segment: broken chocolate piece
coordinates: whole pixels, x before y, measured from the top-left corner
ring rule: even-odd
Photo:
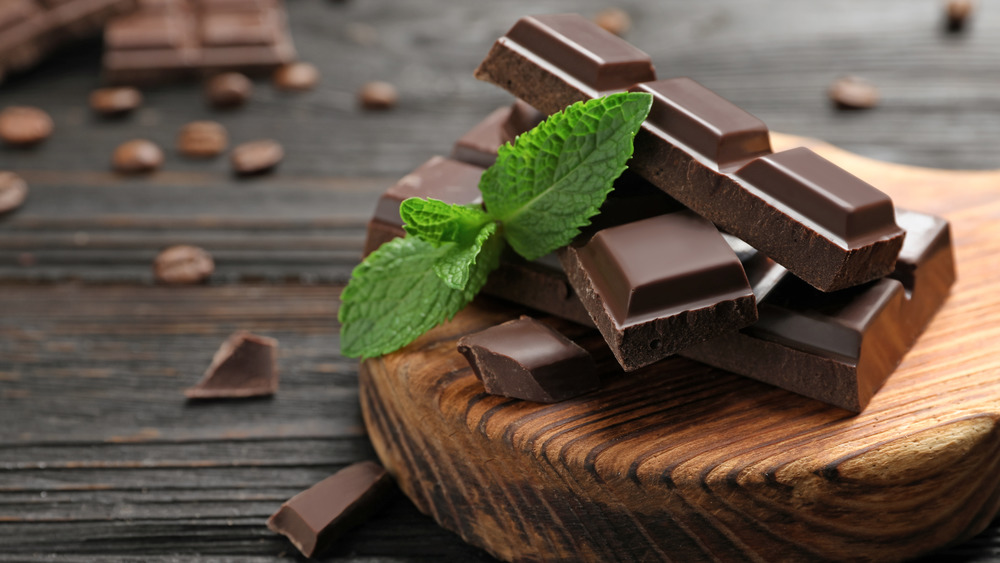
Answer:
[[[578,242],[560,250],[560,258],[573,288],[624,369],[630,371],[657,361],[690,345],[748,325],[757,320],[754,296],[739,260],[713,225],[689,211],[680,211],[601,230],[586,242]]]
[[[233,334],[226,340],[215,354],[211,364],[197,385],[185,390],[185,396],[191,399],[241,398],[272,395],[277,391],[279,381],[277,365],[277,341],[272,338],[264,337],[241,331]]]
[[[490,166],[496,161],[498,148],[508,142],[513,143],[517,136],[534,127],[546,117],[524,102],[517,100],[512,105],[499,108],[463,135],[453,146],[450,158],[485,168]]]
[[[378,510],[394,489],[392,479],[382,466],[370,461],[350,465],[288,500],[267,521],[268,528],[287,537],[304,556],[313,557],[325,550],[345,532],[370,518]]]
[[[465,356],[488,393],[535,402],[552,403],[569,399],[598,388],[600,383],[595,362],[588,352],[548,326],[524,315],[519,318],[461,338],[458,344],[458,351]]]

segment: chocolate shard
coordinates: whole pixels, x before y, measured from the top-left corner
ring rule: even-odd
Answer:
[[[548,326],[525,315],[516,320],[510,321],[464,337],[459,340],[458,351],[465,356],[488,393],[542,403],[554,403],[575,397],[598,388],[600,383],[595,362],[588,352]]]
[[[547,114],[554,113],[573,103],[624,90],[639,82],[655,80],[655,73],[650,56],[577,14],[553,14],[523,17],[497,42],[475,72],[477,78],[500,85],[518,97]]]
[[[506,143],[513,143],[517,136],[534,127],[546,117],[523,101],[517,100],[512,105],[499,108],[459,138],[453,146],[451,158],[484,168],[491,166],[496,160],[498,148]]]
[[[275,532],[286,536],[305,557],[316,556],[329,547],[345,532],[369,519],[384,503],[395,488],[391,478],[383,467],[374,462],[366,461],[348,466],[285,502],[267,521],[268,528]]]
[[[278,390],[277,348],[278,344],[275,339],[256,335],[242,331],[233,334],[226,340],[215,354],[211,364],[198,384],[185,390],[186,398],[193,399],[241,398],[273,395]]]
[[[937,217],[898,209],[897,218],[908,234],[892,277],[831,293],[820,292],[790,274],[781,266],[751,250],[740,252],[758,301],[759,321],[748,328],[681,350],[680,355],[777,386],[853,412],[861,412],[895,369],[944,301],[954,280],[954,259],[947,222]]]
[[[713,225],[689,211],[680,211],[601,230],[588,240],[571,245],[560,251],[560,258],[573,288],[624,369],[630,371],[650,364],[693,344],[746,326],[757,320],[755,299],[740,261]]]

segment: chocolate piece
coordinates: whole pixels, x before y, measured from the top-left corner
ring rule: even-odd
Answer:
[[[252,94],[253,84],[247,76],[238,72],[228,72],[214,76],[207,81],[204,91],[207,102],[213,107],[220,109],[230,109],[244,105],[249,99]]]
[[[320,75],[318,70],[315,65],[304,62],[298,62],[278,67],[273,76],[273,82],[278,89],[288,91],[307,91],[313,89],[319,81]]]
[[[185,396],[190,399],[241,398],[272,395],[278,390],[277,351],[277,341],[272,338],[264,337],[241,331],[233,334],[224,342],[214,356],[211,364],[197,385],[185,390]]]
[[[638,85],[620,84],[616,87],[653,93],[654,105],[635,141],[635,152],[630,165],[634,171],[699,214],[745,240],[819,289],[830,291],[870,281],[890,273],[904,233],[891,221],[891,214],[881,214],[890,221],[870,230],[874,235],[859,246],[849,245],[810,220],[802,221],[800,210],[775,200],[730,174],[742,165],[770,153],[767,129],[760,121],[691,80],[684,78],[651,82],[649,78],[634,78]],[[623,52],[634,48],[582,18],[563,15],[523,19],[497,41],[477,71],[477,77],[499,85],[549,114],[583,98],[600,94],[608,82],[588,71],[611,45]],[[872,200],[880,198],[891,209],[891,201],[874,188],[852,177],[845,185],[811,177],[810,185],[832,208],[863,213]],[[519,45],[550,44],[557,39],[573,49],[526,49]],[[841,180],[850,175],[838,174]]]
[[[52,134],[54,127],[52,120],[47,113],[40,109],[26,106],[9,106],[0,112],[0,139],[7,145],[18,147],[27,147],[35,145],[45,140]]]
[[[552,403],[569,399],[598,388],[600,383],[595,362],[588,352],[548,326],[526,316],[460,338],[457,350],[465,356],[488,393],[542,403]]]
[[[210,121],[197,121],[186,124],[180,131],[177,140],[177,150],[184,156],[195,158],[208,158],[216,156],[225,151],[228,145],[228,135],[224,126],[219,123]]]
[[[398,103],[398,91],[395,86],[387,82],[379,81],[367,82],[362,86],[357,95],[359,103],[364,109],[373,110],[385,110],[393,108]]]
[[[206,281],[214,271],[214,261],[208,252],[198,247],[187,245],[176,245],[163,250],[155,259],[153,265],[154,278],[160,282],[168,284],[192,284]]]
[[[878,89],[870,83],[858,77],[848,76],[834,81],[828,89],[830,99],[838,109],[850,110],[859,109],[869,109],[877,105],[880,97]]]
[[[534,127],[546,117],[523,101],[517,100],[512,105],[499,108],[463,135],[453,146],[450,158],[485,168],[491,166],[496,160],[498,148],[506,143],[513,143],[517,136]]]
[[[238,175],[251,175],[265,173],[276,167],[284,157],[284,151],[282,145],[272,140],[266,139],[240,144],[231,151],[231,164],[234,172]]]
[[[391,478],[382,466],[370,461],[350,465],[288,500],[267,521],[268,528],[287,537],[304,556],[313,557],[325,550],[345,532],[370,518],[390,495],[394,489]]]
[[[23,203],[27,196],[28,190],[26,182],[19,176],[11,172],[4,171],[0,171],[0,215],[10,212],[20,207]]]
[[[757,296],[760,319],[752,326],[682,350],[680,355],[768,383],[855,412],[861,412],[896,367],[944,301],[954,280],[954,263],[947,222],[933,216],[899,210],[897,218],[908,234],[895,271],[887,278],[860,286],[829,293],[817,291],[788,273],[784,268],[754,252],[744,253],[744,264]]]
[[[154,84],[231,71],[250,73],[271,72],[278,67],[295,60],[295,51],[287,28],[284,4],[279,0],[143,0],[137,12],[112,20],[105,29],[105,52],[103,62],[105,78],[114,84]]]
[[[627,89],[636,83],[655,80],[655,73],[649,56],[626,42],[577,14],[555,14],[523,17],[501,38],[494,44],[490,52],[474,73],[477,78],[499,85],[546,114],[556,113],[572,103]]]
[[[135,88],[127,87],[114,87],[110,88],[101,88],[93,91],[89,98],[90,107],[97,113],[106,116],[120,116],[128,113],[140,106],[143,99],[141,92]]]
[[[112,165],[115,171],[125,174],[135,174],[152,172],[162,166],[164,159],[163,151],[153,142],[142,139],[136,139],[121,144],[115,151],[112,158]]]
[[[621,365],[627,372],[648,365],[690,345],[751,324],[757,319],[754,296],[739,260],[712,224],[688,211],[680,211],[601,230],[587,241],[575,243],[561,250],[559,255],[571,284]]]

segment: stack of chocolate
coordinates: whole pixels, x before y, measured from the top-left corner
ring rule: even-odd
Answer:
[[[624,370],[634,370],[676,353],[859,413],[898,365],[946,298],[956,276],[948,223],[939,217],[894,208],[890,197],[804,147],[773,153],[764,123],[689,78],[658,80],[648,55],[576,14],[525,17],[497,41],[475,75],[503,87],[520,99],[511,107],[497,110],[458,141],[450,159],[436,156],[387,191],[369,225],[368,253],[389,238],[403,235],[397,208],[405,197],[431,197],[458,204],[479,204],[478,176],[495,158],[497,148],[541,119],[578,101],[622,91],[652,93],[654,106],[636,138],[634,157],[593,224],[558,255],[529,263],[509,255],[485,288],[489,293],[599,329]],[[507,353],[500,363],[528,364]],[[475,371],[494,368],[480,363]]]

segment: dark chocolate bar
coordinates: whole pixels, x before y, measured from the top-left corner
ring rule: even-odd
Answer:
[[[525,315],[517,319],[462,337],[458,343],[458,351],[465,356],[488,393],[535,402],[552,403],[569,399],[598,388],[600,384],[596,364],[588,352],[548,326]]]
[[[139,0],[1,0],[0,5],[0,82],[6,74],[24,70],[32,66],[51,51],[72,40],[98,34],[109,19],[135,9]]]
[[[253,73],[269,72],[294,60],[296,55],[287,26],[284,6],[281,0],[142,0],[139,11],[110,21],[105,31],[104,75],[108,82],[123,84],[152,84],[230,71]]]
[[[490,166],[496,161],[498,148],[508,142],[512,143],[518,135],[531,129],[543,120],[546,116],[523,101],[517,100],[512,105],[499,108],[463,135],[453,146],[450,158],[485,168]]]
[[[897,220],[908,232],[895,270],[889,277],[860,286],[829,293],[820,292],[790,274],[782,267],[753,251],[740,253],[758,299],[759,321],[752,326],[682,350],[680,355],[777,386],[853,412],[861,412],[898,365],[944,301],[955,278],[953,251],[947,222],[937,217],[898,209]]]
[[[651,75],[630,86],[617,81],[614,86],[600,73],[589,72],[595,61],[607,60],[607,52],[630,53],[630,69],[649,57],[580,16],[558,15],[523,18],[495,44],[475,75],[499,85],[548,114],[577,101],[587,92],[596,95],[610,88],[649,92],[655,97],[651,112],[636,138],[632,169],[686,206],[754,246],[818,289],[830,292],[877,279],[891,272],[905,233],[893,221],[892,201],[878,190],[803,148],[772,155],[767,128],[762,122],[686,77],[655,82]],[[536,48],[550,43],[572,45],[561,51]]]
[[[214,356],[211,364],[197,385],[184,391],[188,399],[210,399],[255,397],[272,395],[277,391],[279,382],[277,363],[277,341],[272,338],[264,337],[241,331],[233,334],[224,342]]]
[[[382,466],[370,461],[366,461],[350,465],[288,500],[267,521],[268,528],[287,537],[304,556],[313,557],[325,550],[345,532],[370,518],[381,506],[394,489],[391,478]]]
[[[713,224],[686,210],[632,222],[601,230],[586,241],[575,243],[559,251],[560,259],[574,289],[621,365],[628,371],[650,364],[693,344],[746,326],[757,320],[755,299],[740,261]]]

